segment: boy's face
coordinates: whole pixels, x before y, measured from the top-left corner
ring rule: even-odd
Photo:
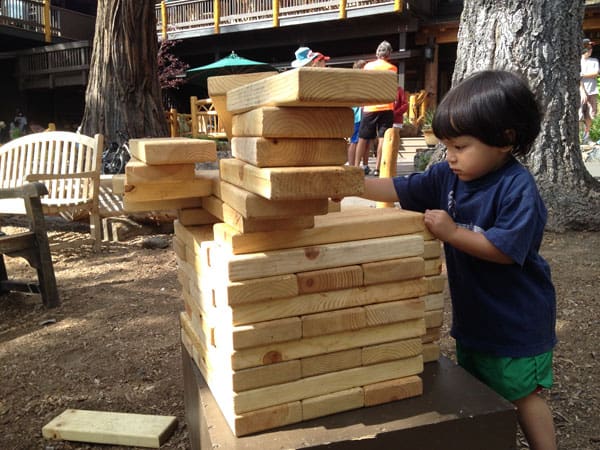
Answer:
[[[465,135],[450,139],[442,140],[447,149],[447,160],[451,169],[461,181],[471,181],[482,177],[489,173],[499,169],[509,159],[512,146],[500,147],[494,147],[486,144],[474,137]]]

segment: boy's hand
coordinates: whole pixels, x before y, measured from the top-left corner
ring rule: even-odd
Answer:
[[[442,210],[426,210],[424,214],[424,223],[432,234],[438,239],[444,242],[447,242],[458,227],[456,224],[446,211]]]

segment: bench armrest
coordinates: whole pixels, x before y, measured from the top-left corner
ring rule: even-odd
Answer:
[[[37,182],[35,183],[28,183],[20,187],[10,188],[6,188],[0,189],[0,199],[19,198],[27,198],[40,197],[48,194],[46,186],[42,183]]]
[[[53,180],[67,179],[90,178],[99,177],[99,172],[95,171],[88,172],[83,172],[71,174],[29,174],[24,178],[28,181]]]

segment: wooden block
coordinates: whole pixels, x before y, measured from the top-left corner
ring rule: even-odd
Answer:
[[[422,254],[423,248],[423,241],[421,237],[416,235],[409,236],[393,236],[338,243],[325,244],[316,246],[276,250],[250,254],[234,255],[214,243],[204,243],[208,253],[213,253],[209,258],[211,267],[218,267],[218,270],[225,270],[231,282],[255,278],[330,268],[371,262],[381,260],[415,256]]]
[[[232,327],[233,341],[233,349],[240,349],[269,344],[288,341],[301,338],[303,334],[303,321],[297,317],[287,318]],[[222,324],[226,329],[230,328]]]
[[[441,327],[436,327],[438,328],[427,328],[426,331],[425,335],[422,336],[422,343],[425,344],[437,341],[441,338]]]
[[[328,212],[331,213],[336,212],[340,212],[341,210],[341,202],[339,201],[328,200]]]
[[[213,236],[213,229],[211,225],[195,226],[185,226],[178,220],[174,220],[174,227],[175,235],[182,240],[185,246],[191,250],[191,254],[197,253],[196,246],[199,251],[199,246],[201,242],[212,240]]]
[[[290,274],[276,276],[229,283],[225,288],[223,293],[225,296],[225,304],[232,306],[236,306],[266,300],[279,299],[298,296],[299,290],[296,275]]]
[[[367,328],[359,330],[306,338],[300,340],[241,350],[233,353],[231,358],[233,370],[237,370],[315,356],[389,342],[419,337],[424,335],[425,331],[424,319],[416,319],[414,320]]]
[[[347,266],[345,267],[340,267],[315,271],[303,272],[297,274],[298,288],[298,292],[302,294],[307,293],[321,292],[363,286],[363,274],[361,266]]]
[[[423,318],[425,311],[425,305],[423,301],[419,299],[408,299],[406,300],[394,301],[364,306],[366,317],[366,325],[371,327],[394,322],[401,322],[405,320]]]
[[[292,138],[307,138],[342,139],[353,134],[353,111],[349,108],[295,108],[261,107],[232,117],[232,133],[234,137]]]
[[[204,197],[212,194],[212,184],[210,180],[196,178],[190,181],[179,183],[156,183],[132,185],[125,185],[124,199],[128,201],[137,202],[162,201],[176,199],[183,199],[197,197]],[[180,209],[172,207],[169,209]]]
[[[425,312],[425,320],[426,328],[432,328],[441,327],[443,323],[443,309],[439,309],[437,310],[431,310]]]
[[[445,275],[434,275],[426,277],[426,281],[428,286],[428,292],[432,294],[435,293],[439,293],[443,292],[446,284],[447,278]]]
[[[366,326],[365,308],[361,307],[342,309],[320,313],[301,316],[302,324],[302,338],[311,337],[360,329]]]
[[[290,424],[296,423],[302,421],[302,409],[301,402],[297,401],[252,411],[239,415],[235,416],[233,424],[230,425],[234,431],[236,436],[241,436]]]
[[[434,342],[423,344],[423,355],[424,363],[432,362],[438,360],[441,354],[439,344]]]
[[[231,184],[222,181],[219,183],[220,189],[220,195],[215,192],[214,195],[218,197],[237,211],[244,217],[249,218],[283,218],[310,215],[314,216],[319,215],[324,215],[328,213],[328,200],[324,198],[303,200],[270,200]]]
[[[163,211],[175,211],[182,208],[186,208],[201,207],[202,202],[200,197],[163,200],[157,200],[141,201],[133,200],[131,197],[123,196],[123,210],[127,212]]]
[[[347,210],[322,216],[315,217],[315,228],[293,231],[276,231],[268,233],[241,234],[231,227],[223,224],[216,224],[214,228],[215,240],[222,246],[227,248],[234,254],[240,254],[324,244],[409,234],[417,232],[424,227],[422,220],[422,214],[408,211],[383,208],[364,208]],[[371,272],[374,281],[376,275]]]
[[[43,427],[42,432],[44,438],[56,440],[63,440],[92,443],[158,448],[170,437],[177,424],[176,416],[164,416],[71,409],[67,409]]]
[[[217,160],[216,147],[216,143],[211,140],[205,140],[186,138],[146,138],[142,139],[130,139],[129,143],[131,155],[145,163],[151,165],[174,164],[184,164],[208,162],[213,162]]]
[[[268,139],[261,137],[234,137],[231,141],[232,155],[237,158],[256,166],[263,167],[308,166],[318,166],[343,165],[347,158],[347,142],[343,139],[290,139],[286,138],[274,139]]]
[[[425,246],[423,258],[426,259],[431,259],[440,258],[442,253],[442,246],[439,240],[426,240],[426,244]]]
[[[216,223],[220,221],[220,219],[216,217],[206,210],[200,207],[196,208],[187,208],[179,209],[178,212],[177,217],[180,223],[185,226],[202,225],[212,224]]]
[[[431,276],[440,275],[442,271],[442,264],[443,262],[441,258],[438,258],[434,259],[429,259],[425,260],[424,265],[425,263],[425,270],[424,272],[426,276]]]
[[[301,366],[301,374],[303,378],[329,372],[335,372],[354,367],[358,367],[362,365],[361,348],[353,348],[353,349],[303,358],[300,360]]]
[[[412,339],[406,339],[363,347],[361,351],[361,365],[365,365],[406,358],[421,355],[423,346],[420,337]]]
[[[443,309],[444,305],[444,295],[440,293],[435,294],[431,294],[427,295],[421,297],[425,304],[425,311],[430,311],[439,309]]]
[[[311,106],[322,106],[327,107],[390,103],[394,101],[397,93],[397,75],[387,71],[360,71],[349,69],[327,68],[301,68],[296,70],[290,70],[272,77],[266,78],[229,91],[227,95],[227,109],[235,113],[264,105]]]
[[[258,80],[279,74],[277,71],[267,71],[261,72],[218,76],[208,77],[207,82],[208,93],[211,98],[214,96],[224,96],[231,90],[248,84]]]
[[[302,420],[307,420],[328,415],[359,408],[364,407],[364,393],[362,387],[357,387],[349,389],[302,400]]]
[[[116,195],[123,195],[124,191],[125,179],[125,175],[123,174],[116,174],[112,176],[112,184],[111,189],[112,187],[112,193]]]
[[[221,176],[223,180],[268,199],[277,200],[296,200],[351,196],[360,196],[364,191],[364,174],[359,167],[349,166],[288,167],[280,168],[259,168],[235,159],[220,159]]]
[[[176,255],[183,260],[187,259],[186,258],[186,249],[185,245],[182,240],[177,237],[178,236],[173,236],[172,242],[173,248],[175,252]]]
[[[145,184],[157,182],[164,183],[173,183],[186,182],[194,179],[195,175],[193,163],[183,164],[150,165],[132,157],[128,162],[125,169],[126,181],[127,185]]]
[[[412,257],[374,262],[362,265],[364,276],[364,284],[369,285],[402,280],[422,277],[424,274],[425,265],[423,257]]]
[[[233,382],[233,388],[234,392],[240,392],[261,387],[279,384],[299,379],[303,376],[301,370],[301,360],[292,360],[268,365],[249,368],[232,372]]]
[[[409,377],[375,383],[364,386],[364,402],[365,406],[372,406],[393,401],[399,400],[422,395],[423,391],[423,383],[419,376],[414,375]]]
[[[234,397],[234,410],[238,414],[263,408],[327,394],[334,392],[388,380],[393,378],[411,376],[422,372],[423,368],[422,356],[388,362],[367,366],[348,369],[342,371],[323,374],[290,382],[237,393]]]

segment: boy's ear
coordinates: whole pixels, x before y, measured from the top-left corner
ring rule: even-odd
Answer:
[[[508,129],[504,131],[504,135],[506,139],[509,143],[507,146],[511,151],[513,147],[514,147],[516,139],[516,131],[513,129]]]

